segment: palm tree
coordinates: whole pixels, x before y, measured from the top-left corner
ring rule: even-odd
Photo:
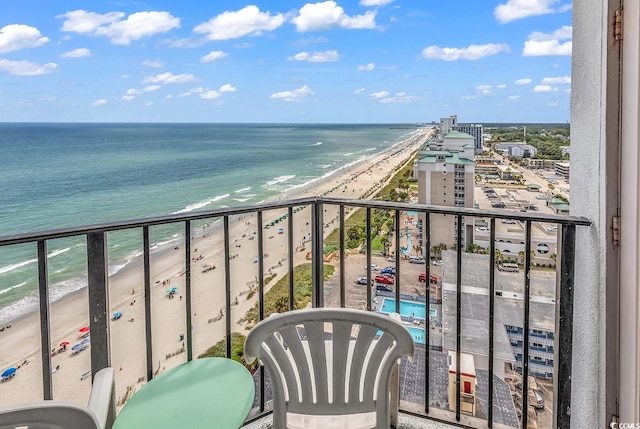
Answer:
[[[502,259],[502,253],[499,249],[495,249],[495,258],[496,262],[500,262]]]

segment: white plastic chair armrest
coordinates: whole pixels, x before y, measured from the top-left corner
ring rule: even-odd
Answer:
[[[101,370],[95,375],[88,404],[88,408],[94,413],[98,420],[102,429],[110,429],[115,416],[114,401],[114,369],[109,367]]]

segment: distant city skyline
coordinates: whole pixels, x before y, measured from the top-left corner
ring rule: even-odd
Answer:
[[[461,0],[454,3],[407,0],[266,1],[182,2],[151,0],[146,2],[82,1],[4,0],[0,6],[0,122],[200,122],[365,123],[429,122],[457,113],[460,123],[505,122],[567,123],[571,85],[571,3],[564,0]]]

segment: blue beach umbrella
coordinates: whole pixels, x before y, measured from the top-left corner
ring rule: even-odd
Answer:
[[[78,351],[82,349],[83,347],[83,345],[79,343],[77,344],[76,344],[72,347],[72,351]]]
[[[82,345],[86,345],[90,342],[90,338],[86,338],[82,340],[80,344]]]
[[[0,377],[5,378],[12,376],[16,373],[17,369],[16,367],[11,367],[9,368],[8,368],[0,374]]]
[[[179,289],[177,287],[173,287],[169,289],[169,292],[175,292]]]
[[[113,318],[115,319],[119,319],[122,316],[122,312],[116,312],[113,314]]]

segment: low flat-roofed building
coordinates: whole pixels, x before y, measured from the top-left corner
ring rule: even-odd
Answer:
[[[461,352],[473,354],[476,367],[487,368],[489,351],[489,285],[488,255],[463,253],[462,267],[461,336]],[[524,282],[522,273],[506,273],[495,271],[494,332],[494,368],[496,376],[503,378],[505,364],[510,363],[518,370],[522,369],[523,350],[524,302],[523,286]],[[555,316],[556,305],[555,294],[555,273],[531,270],[531,292],[529,323],[529,352],[530,374],[549,379],[553,375]],[[444,350],[456,350],[457,305],[456,260],[456,252],[446,251],[442,254],[443,264],[442,289],[443,339]]]

